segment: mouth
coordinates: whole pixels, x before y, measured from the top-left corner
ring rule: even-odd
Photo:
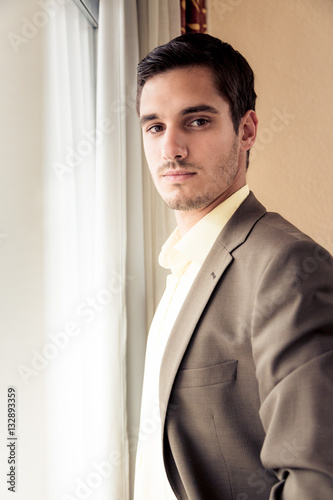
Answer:
[[[169,182],[180,182],[189,180],[191,178],[196,175],[196,172],[191,172],[187,170],[177,169],[170,169],[162,175],[163,179]]]

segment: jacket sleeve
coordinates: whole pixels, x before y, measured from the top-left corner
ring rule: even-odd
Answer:
[[[270,500],[327,500],[333,498],[333,260],[327,251],[312,241],[296,241],[279,251],[266,267],[257,290],[252,327],[252,345],[261,402],[260,415],[266,434],[261,454],[263,466],[275,472],[279,480],[270,493]]]

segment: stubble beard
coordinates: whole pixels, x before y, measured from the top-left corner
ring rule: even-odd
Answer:
[[[224,192],[231,186],[236,177],[238,169],[238,147],[237,138],[235,138],[231,149],[228,155],[221,158],[217,165],[213,168],[212,175],[216,180],[217,183],[222,177],[224,189],[222,193],[216,184],[216,188],[210,187],[200,195],[188,197],[181,192],[183,187],[180,183],[178,186],[178,192],[176,196],[168,197],[164,197],[163,200],[168,207],[177,211],[188,211],[201,209],[211,204]],[[188,167],[195,170],[200,171],[200,167],[194,164],[186,163],[186,161],[180,161],[177,163],[180,167],[184,168]]]

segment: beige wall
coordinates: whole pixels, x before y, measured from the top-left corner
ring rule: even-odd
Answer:
[[[268,209],[279,212],[333,253],[333,168],[332,163],[333,131],[333,101],[332,97],[333,67],[333,0],[224,0],[208,0],[208,32],[230,43],[246,57],[254,70],[256,78],[257,110],[259,117],[259,131],[256,146],[253,151],[249,174],[249,186]]]

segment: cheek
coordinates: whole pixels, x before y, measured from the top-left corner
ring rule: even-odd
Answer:
[[[202,134],[202,137],[194,137],[189,146],[189,150],[190,154],[199,158],[212,159],[218,157],[226,148],[225,142],[224,138],[219,135],[214,135]]]

